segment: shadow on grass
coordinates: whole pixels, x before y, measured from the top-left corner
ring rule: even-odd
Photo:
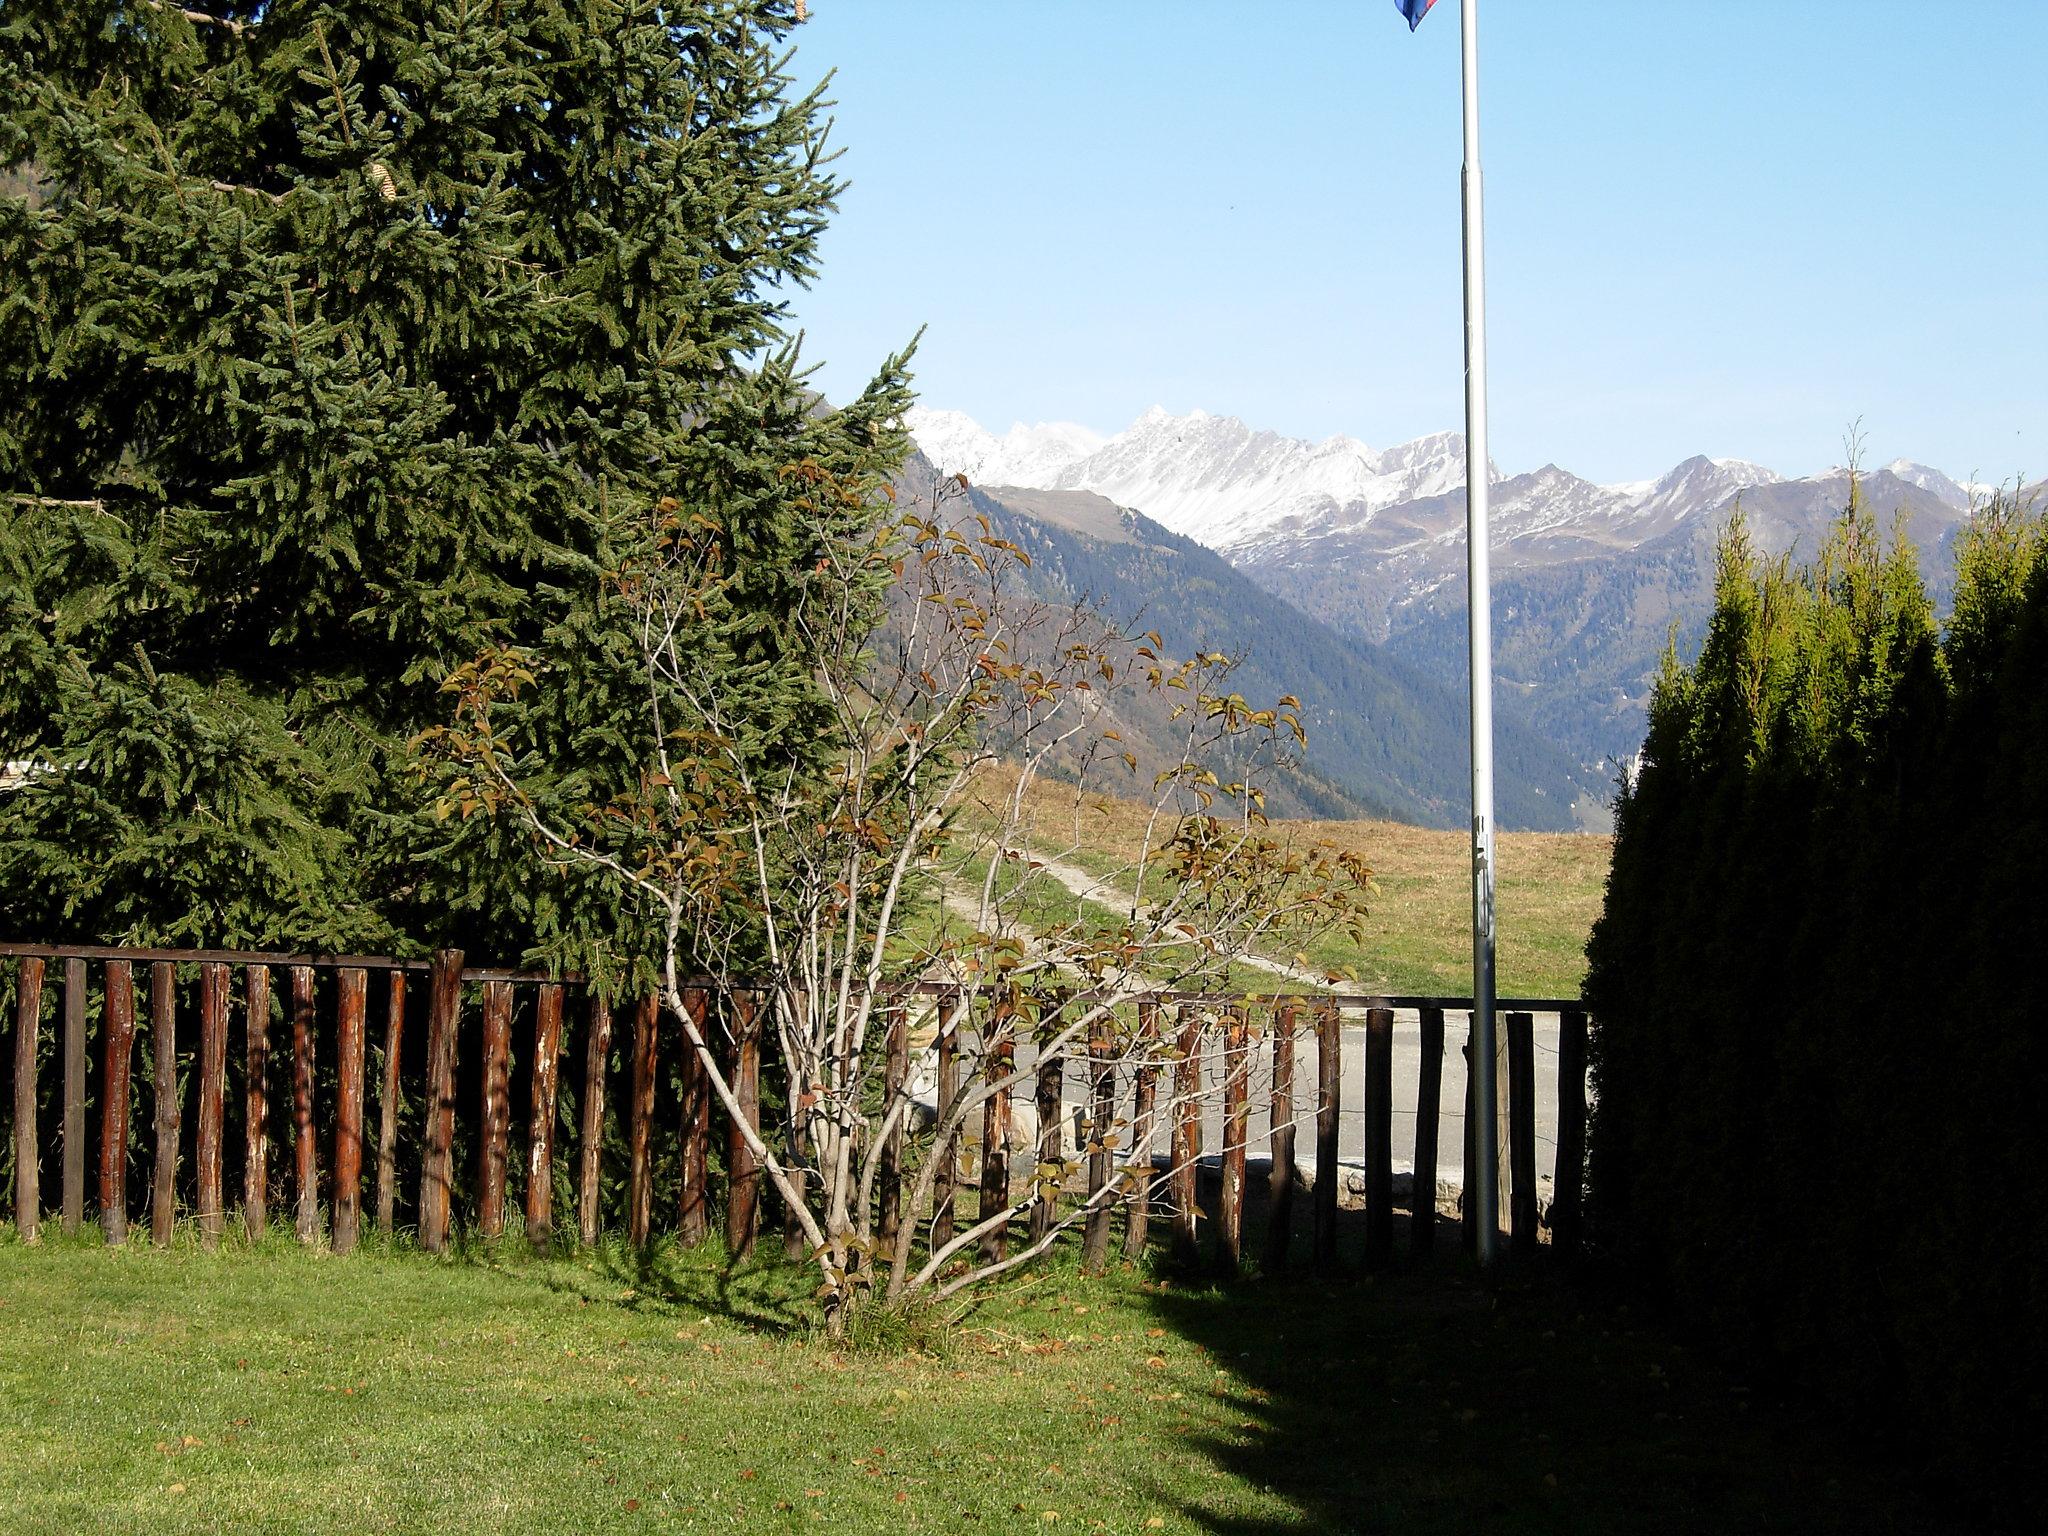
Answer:
[[[1297,1231],[1289,1275],[1229,1280],[1175,1274],[1157,1254],[1106,1279],[1120,1308],[1195,1345],[1224,1375],[1206,1427],[1187,1422],[1189,1443],[1226,1477],[1268,1490],[1288,1507],[1285,1516],[1257,1519],[1217,1514],[1194,1488],[1165,1478],[1130,1490],[1203,1530],[1237,1536],[1303,1532],[1835,1533],[1878,1536],[1968,1528],[1933,1513],[1931,1494],[1909,1464],[1851,1439],[1817,1413],[1759,1395],[1686,1348],[1612,1288],[1552,1261],[1547,1251],[1484,1278],[1460,1249],[1455,1224],[1440,1225],[1433,1257],[1368,1275],[1356,1266],[1364,1242],[1358,1216],[1340,1221],[1340,1273],[1307,1274],[1307,1231]],[[624,1309],[711,1315],[777,1338],[816,1333],[812,1270],[769,1251],[734,1266],[715,1239],[690,1250],[663,1239],[641,1251],[616,1242],[537,1258],[521,1244],[464,1245],[457,1257],[526,1284]],[[1065,1261],[948,1309],[970,1325],[981,1303],[1012,1302],[1041,1284],[1066,1285],[1077,1277]],[[1261,1251],[1263,1210],[1248,1211],[1245,1252]],[[1407,1253],[1406,1224],[1396,1222],[1395,1252]]]
[[[664,1236],[639,1249],[611,1236],[590,1249],[559,1242],[544,1252],[535,1252],[522,1238],[510,1237],[492,1241],[458,1238],[449,1246],[452,1261],[481,1268],[509,1281],[581,1300],[598,1300],[622,1310],[707,1314],[774,1338],[814,1332],[816,1316],[811,1290],[816,1272],[761,1249],[753,1257],[734,1263],[716,1236],[689,1248]]]
[[[1484,1278],[1464,1256],[1455,1227],[1439,1231],[1435,1256],[1379,1274],[1209,1282],[1171,1280],[1146,1290],[1157,1322],[1198,1345],[1237,1382],[1224,1404],[1236,1431],[1210,1434],[1202,1449],[1221,1472],[1271,1489],[1297,1513],[1281,1521],[1218,1518],[1181,1488],[1145,1490],[1204,1529],[1240,1536],[1307,1530],[1339,1532],[1924,1532],[1957,1528],[1937,1522],[1914,1475],[1791,1404],[1763,1402],[1716,1367],[1691,1355],[1611,1291],[1540,1254]],[[1355,1253],[1363,1244],[1354,1226],[1340,1246]],[[1396,1253],[1406,1253],[1406,1231],[1396,1228]]]

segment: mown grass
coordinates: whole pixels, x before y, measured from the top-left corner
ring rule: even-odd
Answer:
[[[992,1294],[949,1329],[885,1329],[862,1349],[833,1349],[806,1324],[806,1273],[767,1263],[728,1270],[710,1250],[534,1259],[516,1246],[443,1260],[376,1246],[341,1260],[279,1240],[205,1255],[183,1239],[169,1252],[0,1241],[0,1502],[9,1532],[926,1530],[1293,1531],[1923,1530],[1899,1475],[1822,1438],[1809,1421],[1750,1398],[1658,1335],[1539,1270],[1486,1289],[1452,1261],[1375,1282],[1296,1280],[1218,1288],[1125,1269],[1094,1281],[1059,1266]]]
[[[1410,994],[1465,994],[1471,985],[1470,861],[1468,835],[1384,821],[1274,821],[1271,834],[1326,844],[1362,855],[1374,873],[1364,942],[1343,935],[1312,945],[1306,958],[1318,970],[1349,975],[1376,991]],[[1507,833],[1497,837],[1498,990],[1505,996],[1577,996],[1585,974],[1584,945],[1603,902],[1612,838],[1593,834]],[[1146,831],[1147,807],[1139,802],[1039,779],[1028,792],[1028,823],[1033,844],[1101,877],[1121,873],[1138,858]],[[1246,984],[1269,989],[1282,983],[1246,972]]]

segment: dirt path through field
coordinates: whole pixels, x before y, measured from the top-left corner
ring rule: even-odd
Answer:
[[[1099,877],[1061,859],[1037,853],[1026,854],[1033,870],[1051,877],[1079,899],[1094,901],[1119,911],[1130,911],[1134,905],[1130,893],[1105,877]],[[1251,968],[1318,991],[1329,990],[1330,984],[1327,979],[1311,971],[1255,953],[1248,952],[1237,957],[1239,962]]]

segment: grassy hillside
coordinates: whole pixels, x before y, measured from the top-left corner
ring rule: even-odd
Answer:
[[[1467,834],[1382,821],[1275,821],[1276,832],[1358,851],[1374,869],[1374,897],[1366,942],[1329,941],[1308,956],[1318,968],[1347,972],[1375,990],[1397,993],[1468,993],[1470,989],[1470,878]],[[1585,974],[1584,944],[1601,907],[1612,839],[1601,834],[1507,833],[1498,838],[1499,988],[1502,995],[1574,996]],[[1110,875],[1136,858],[1145,832],[1146,808],[1135,802],[1043,781],[1034,787],[1032,833],[1037,846],[1097,875]]]
[[[1471,986],[1470,860],[1468,834],[1379,822],[1296,823],[1303,833],[1360,851],[1373,867],[1376,895],[1367,943],[1332,942],[1311,956],[1320,966],[1349,969],[1375,989],[1405,993],[1469,993]],[[1602,901],[1612,842],[1605,834],[1505,833],[1498,838],[1498,990],[1501,995],[1577,996],[1585,974],[1585,943]]]

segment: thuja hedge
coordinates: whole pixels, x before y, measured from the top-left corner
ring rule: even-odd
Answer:
[[[1978,512],[1958,540],[1955,612],[1940,626],[1904,539],[1883,540],[1855,501],[1811,566],[1760,556],[1739,516],[1720,543],[1715,611],[1697,664],[1666,663],[1651,704],[1644,763],[1621,799],[1607,904],[1589,945],[1597,1103],[1590,1144],[1591,1220],[1600,1239],[1715,1339],[1934,1451],[1977,1489],[2014,1491],[2039,1451],[2048,1363],[2048,1156],[2044,1156],[2043,958],[2048,949],[2048,543],[2039,517],[2002,500]]]

